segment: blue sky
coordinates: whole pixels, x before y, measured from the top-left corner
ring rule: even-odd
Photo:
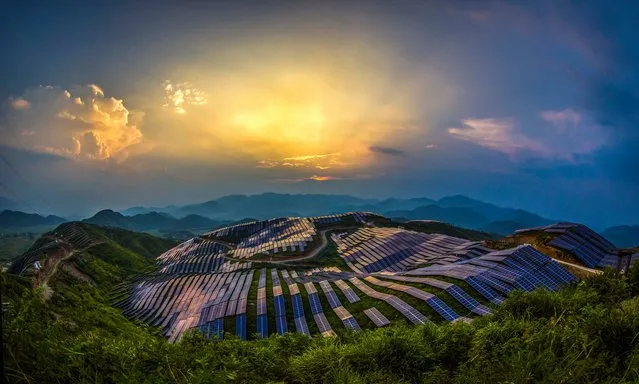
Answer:
[[[639,144],[639,45],[636,40],[639,5],[629,1],[596,2],[545,1],[527,2],[487,1],[307,2],[189,1],[157,5],[146,2],[69,3],[64,6],[15,2],[0,17],[0,26],[6,54],[0,60],[0,151],[15,168],[2,161],[2,195],[15,200],[15,194],[43,212],[84,215],[98,209],[202,201],[231,193],[286,192],[344,193],[368,197],[406,197],[463,194],[499,204],[532,210],[548,217],[581,221],[600,226],[639,222],[639,157],[636,150]]]

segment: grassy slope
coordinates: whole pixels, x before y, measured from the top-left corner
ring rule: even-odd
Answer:
[[[385,382],[435,383],[560,382],[581,383],[600,382],[635,383],[639,378],[639,272],[635,271],[626,281],[607,273],[555,293],[541,291],[513,294],[490,317],[478,318],[471,324],[441,324],[418,326],[397,325],[356,334],[344,333],[336,338],[307,338],[294,334],[246,343],[233,340],[210,342],[195,334],[187,335],[180,344],[170,345],[151,331],[128,322],[106,307],[90,302],[99,299],[60,275],[61,282],[74,285],[64,296],[64,311],[51,312],[51,304],[43,304],[36,296],[28,295],[14,302],[7,314],[5,338],[6,366],[11,382],[249,382],[284,382],[307,383],[333,382],[374,383]],[[25,279],[3,275],[3,292],[13,296],[30,285]]]

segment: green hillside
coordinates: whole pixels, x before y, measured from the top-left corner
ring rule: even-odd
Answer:
[[[552,292],[540,289],[530,293],[515,291],[490,316],[476,317],[472,323],[437,322],[413,327],[400,320],[387,327],[355,333],[339,332],[337,337],[305,336],[294,332],[244,343],[228,332],[222,341],[213,341],[194,331],[189,331],[179,343],[170,344],[159,330],[130,320],[110,304],[121,298],[114,295],[124,283],[154,268],[154,257],[175,245],[172,241],[134,232],[79,223],[65,223],[49,234],[78,247],[76,251],[60,262],[48,280],[47,287],[33,285],[39,275],[26,273],[26,277],[2,273],[2,300],[9,304],[3,320],[5,368],[8,381],[19,383],[223,383],[500,383],[559,382],[582,383],[600,382],[633,383],[639,378],[639,266],[624,277],[608,271]],[[365,299],[351,309],[377,306],[385,312],[384,303]],[[329,308],[324,309],[330,322],[338,322]],[[45,237],[35,242],[39,247],[50,241]],[[368,320],[359,314],[362,325]],[[267,287],[273,287],[269,276]]]
[[[108,305],[107,295],[102,288],[83,284],[63,273],[52,283],[60,289],[50,302],[44,302],[31,289],[27,279],[2,274],[3,298],[8,298],[10,305],[4,321],[6,370],[10,382],[28,383],[63,382],[139,383],[143,382],[190,383],[221,382],[253,383],[272,382],[303,383],[337,382],[344,383],[432,383],[561,382],[580,383],[601,382],[632,383],[639,379],[639,273],[636,268],[631,276],[624,280],[610,273],[587,279],[583,283],[552,293],[542,290],[527,294],[517,293],[510,296],[492,316],[476,320],[471,324],[452,324],[413,326],[400,325],[333,338],[307,337],[293,333],[251,342],[240,342],[228,334],[224,341],[214,342],[192,332],[177,344],[169,344],[153,330],[130,322]]]

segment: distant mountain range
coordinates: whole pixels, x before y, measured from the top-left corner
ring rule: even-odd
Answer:
[[[617,226],[611,227],[602,232],[602,236],[603,236],[614,244],[615,246],[627,248],[639,246],[639,224],[634,226]]]
[[[348,195],[291,194],[264,193],[256,195],[232,195],[201,203],[178,206],[152,207],[137,206],[118,212],[107,210],[101,211],[84,221],[89,223],[140,231],[183,231],[197,229],[209,229],[247,218],[262,219],[289,216],[312,216],[342,213],[353,211],[365,211],[374,212],[399,221],[417,220],[424,219],[441,221],[456,226],[498,235],[508,235],[518,229],[546,225],[558,221],[562,218],[549,219],[521,209],[505,208],[461,195],[445,197],[437,200],[428,198],[398,199],[393,198],[382,200],[360,198]],[[0,228],[42,225],[43,222],[57,224],[66,220],[55,216],[44,217],[33,214],[19,214],[14,211],[4,211]],[[620,247],[639,245],[639,226],[616,226],[606,230],[601,234]],[[11,205],[11,201],[0,197],[0,204]]]
[[[40,226],[54,226],[67,221],[66,219],[57,216],[51,215],[45,217],[38,214],[33,214],[10,210],[3,210],[0,214],[0,229],[13,228],[22,228]]]
[[[422,219],[433,219],[459,226],[502,235],[509,234],[518,229],[557,222],[523,210],[500,207],[464,196],[451,196],[436,200],[427,198],[397,199],[393,198],[384,200],[363,199],[347,195],[287,194],[265,193],[251,196],[241,195],[233,195],[201,203],[182,206],[152,207],[134,207],[121,212],[126,215],[131,215],[155,212],[166,213],[176,217],[194,214],[217,220],[236,220],[246,217],[261,219],[286,216],[312,216],[353,211],[368,211],[378,213],[392,218],[409,220]]]
[[[96,225],[119,228],[138,231],[149,231],[153,230],[166,231],[199,230],[209,230],[219,226],[222,222],[213,220],[197,215],[192,214],[178,219],[166,213],[150,212],[129,216],[107,209],[99,212],[90,218],[83,220],[83,222]]]

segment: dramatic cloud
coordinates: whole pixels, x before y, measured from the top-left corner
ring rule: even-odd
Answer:
[[[454,127],[448,129],[448,133],[459,139],[473,142],[485,147],[504,152],[509,154],[513,154],[521,150],[541,151],[541,145],[533,139],[520,133],[513,118],[486,118],[484,119],[466,119],[462,121],[463,127],[459,128]]]
[[[112,97],[105,97],[104,92],[96,85],[91,84],[67,90],[52,86],[42,86],[26,90],[21,97],[10,99],[2,112],[2,128],[0,135],[2,144],[17,147],[22,147],[29,150],[54,154],[71,158],[97,159],[120,158],[127,155],[122,150],[140,142],[142,134],[137,127],[143,116],[139,113],[133,113],[126,108],[123,101]]]
[[[174,112],[180,114],[184,114],[186,111],[185,107],[192,105],[203,105],[207,103],[204,93],[200,90],[191,86],[190,84],[185,82],[179,83],[173,83],[169,80],[164,81],[164,87],[165,103],[163,107],[170,109]]]
[[[405,156],[406,154],[405,152],[399,149],[389,147],[375,146],[370,146],[369,149],[372,152],[378,153],[391,156]]]
[[[514,118],[505,118],[465,119],[461,128],[454,127],[448,129],[449,134],[458,139],[469,141],[488,148],[512,155],[523,153],[540,157],[559,158],[572,161],[582,158],[580,155],[592,153],[606,144],[608,140],[604,130],[598,125],[571,109],[551,110],[542,112],[540,116],[543,123],[535,122],[528,122],[527,126],[536,128],[533,133],[527,133]]]

